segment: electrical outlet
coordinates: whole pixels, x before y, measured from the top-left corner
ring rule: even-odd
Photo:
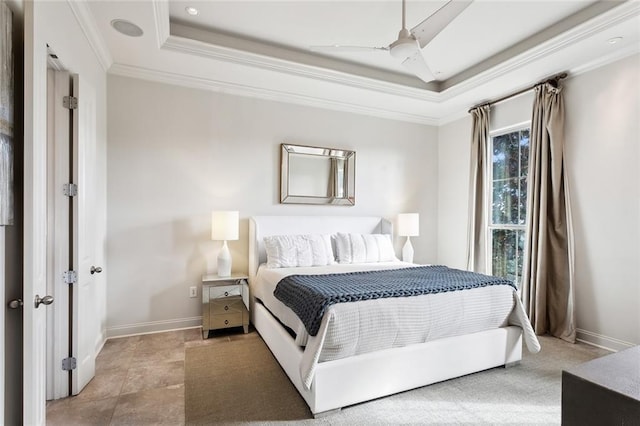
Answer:
[[[197,287],[195,286],[191,286],[189,289],[189,294],[190,298],[194,298],[197,297]]]

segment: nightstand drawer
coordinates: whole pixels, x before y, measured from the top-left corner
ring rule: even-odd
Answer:
[[[244,308],[244,304],[241,297],[237,296],[233,296],[235,297],[217,299],[210,302],[211,305],[210,310],[213,315],[242,313]]]
[[[242,326],[245,334],[249,332],[249,298],[248,277],[245,275],[235,275],[228,277],[221,277],[211,274],[203,275],[202,294],[202,331],[204,339],[208,338],[210,331],[218,329],[224,329]]]
[[[214,314],[210,315],[210,329],[216,329],[243,326],[243,316],[242,311],[238,313],[226,314],[220,314],[216,315]]]
[[[232,285],[220,286],[213,286],[209,288],[209,299],[215,299],[233,296],[241,296],[241,286],[236,284]]]

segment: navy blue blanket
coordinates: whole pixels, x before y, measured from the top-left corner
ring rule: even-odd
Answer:
[[[422,266],[389,270],[369,271],[315,275],[291,275],[284,278],[278,283],[274,292],[274,296],[294,311],[301,320],[310,335],[315,336],[319,329],[321,321],[327,308],[335,303],[348,302],[393,297],[402,297],[469,289],[494,285],[509,285],[516,288],[513,282],[502,278],[449,268],[445,266]]]

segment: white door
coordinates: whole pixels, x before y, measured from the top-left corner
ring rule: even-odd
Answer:
[[[94,211],[96,192],[95,178],[96,114],[96,103],[95,90],[76,75],[73,75],[73,96],[78,99],[78,108],[73,110],[72,142],[73,146],[73,182],[77,184],[78,192],[73,199],[72,215],[73,221],[73,264],[77,274],[77,282],[73,285],[72,354],[78,364],[72,372],[72,395],[78,394],[95,375],[95,365],[96,353],[100,331],[98,300],[95,276],[101,269],[101,265],[94,265],[96,216]]]
[[[70,286],[64,280],[64,273],[70,269],[71,253],[72,246],[70,242],[70,207],[69,196],[65,194],[64,185],[70,182],[71,147],[70,110],[64,106],[63,98],[71,94],[71,78],[68,72],[53,69],[48,69],[47,89],[48,93],[47,105],[48,121],[48,199],[47,250],[48,254],[47,275],[47,292],[55,298],[55,304],[47,311],[47,400],[69,397],[69,372],[61,368],[62,360],[69,357],[69,302]]]
[[[95,161],[95,96],[91,87],[82,85],[78,76],[64,71],[49,70],[49,106],[49,195],[48,250],[49,254],[48,271],[49,291],[56,299],[56,304],[48,314],[47,399],[56,399],[78,394],[95,375],[96,341],[99,337],[99,326],[96,304],[97,300],[94,276],[91,271],[95,247],[93,201],[95,183],[93,173]],[[70,270],[75,273],[76,281],[70,284],[64,281],[65,272]],[[62,370],[61,361],[70,357],[76,361],[75,366],[66,365],[69,371]],[[63,189],[69,183],[75,184],[72,188]],[[68,348],[71,342],[71,354]]]
[[[47,65],[46,46],[35,42],[36,36],[34,13],[35,2],[27,1],[24,4],[24,155],[24,216],[24,241],[23,310],[23,351],[23,424],[28,425],[41,425],[45,423],[46,347],[45,349],[46,311],[45,306],[35,307],[35,297],[45,295],[46,287],[47,164],[47,136],[46,75]]]

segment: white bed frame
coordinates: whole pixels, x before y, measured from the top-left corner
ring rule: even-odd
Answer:
[[[520,327],[509,326],[483,332],[437,340],[425,343],[384,350],[318,364],[310,391],[303,386],[300,374],[300,366],[303,352],[291,336],[263,305],[251,297],[250,311],[252,323],[301,395],[305,400],[314,416],[343,407],[495,367],[517,363],[522,357],[522,335]],[[254,285],[258,266],[267,261],[263,241],[264,236],[340,232],[393,234],[391,222],[379,217],[262,216],[251,218],[249,222],[249,278],[250,286]]]

